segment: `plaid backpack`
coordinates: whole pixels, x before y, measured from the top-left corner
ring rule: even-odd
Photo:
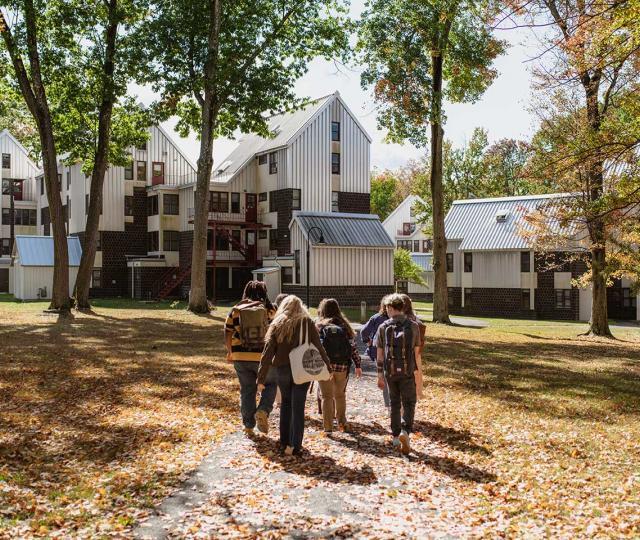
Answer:
[[[389,378],[409,376],[413,374],[416,369],[415,353],[413,344],[414,342],[414,333],[415,329],[413,324],[408,318],[401,322],[395,321],[391,319],[382,324],[382,328],[384,335],[384,358],[383,367],[385,375]]]

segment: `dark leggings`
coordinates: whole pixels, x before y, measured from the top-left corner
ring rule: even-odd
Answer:
[[[304,433],[305,411],[306,398],[310,384],[311,383],[297,384],[293,381],[290,364],[277,366],[277,383],[281,393],[280,426],[280,442],[284,449],[290,445],[296,452],[301,450]]]

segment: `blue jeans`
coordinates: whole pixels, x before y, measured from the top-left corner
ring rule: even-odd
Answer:
[[[280,442],[283,448],[290,446],[297,452],[301,450],[304,432],[305,414],[305,407],[306,399],[310,383],[298,384],[294,383],[291,370],[290,364],[281,365],[276,368],[278,386],[280,389],[282,399],[280,413]]]
[[[240,384],[240,402],[242,419],[243,423],[246,428],[252,429],[256,426],[255,416],[256,410],[262,410],[269,414],[271,413],[276,395],[276,387],[274,370],[270,368],[265,384],[265,388],[261,395],[260,402],[256,408],[257,384],[257,378],[259,362],[251,361],[234,361],[234,365]]]

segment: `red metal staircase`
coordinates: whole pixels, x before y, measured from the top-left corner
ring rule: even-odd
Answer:
[[[191,265],[182,269],[173,267],[168,269],[156,282],[152,288],[153,296],[156,300],[162,300],[168,297],[172,291],[181,284],[190,275],[191,269]]]

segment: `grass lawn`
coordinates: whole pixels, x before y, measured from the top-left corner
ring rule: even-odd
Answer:
[[[124,300],[96,301],[93,314],[77,314],[66,320],[42,314],[44,303],[15,304],[0,298],[0,536],[102,536],[127,532],[138,514],[165,496],[204,456],[212,443],[238,425],[236,379],[232,367],[223,361],[222,323],[226,307],[203,318],[186,313],[183,304],[142,304]],[[428,324],[424,361],[426,397],[419,405],[418,425],[449,446],[452,460],[442,463],[442,470],[457,462],[495,474],[495,482],[477,483],[458,475],[459,489],[467,495],[464,515],[483,536],[638,537],[640,527],[640,328],[616,328],[617,342],[578,338],[582,324],[491,319],[491,328],[475,329]]]

